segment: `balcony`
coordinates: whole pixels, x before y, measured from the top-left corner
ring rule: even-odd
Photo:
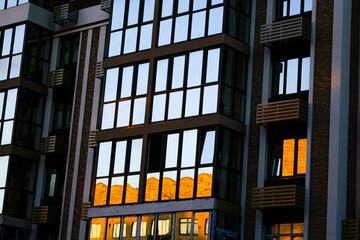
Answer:
[[[104,77],[104,70],[102,66],[102,62],[98,62],[96,65],[96,70],[95,77],[101,79]]]
[[[85,221],[89,220],[88,215],[88,210],[91,206],[91,202],[83,202],[81,208],[81,215],[80,219],[84,221]]]
[[[106,11],[104,12],[110,13],[111,5],[111,0],[101,0],[101,10]]]
[[[360,220],[356,219],[357,220],[347,220],[343,221],[343,240],[356,240],[360,239]]]
[[[74,77],[72,71],[65,69],[59,69],[57,70],[56,70],[49,72],[47,86],[52,88],[61,87],[72,87],[74,83]]]
[[[304,101],[300,99],[293,99],[291,100],[287,100],[268,103],[258,104],[257,109],[257,116],[256,123],[261,124],[274,123],[288,121],[307,121],[308,104]]]
[[[263,210],[262,209],[278,208],[289,207],[293,207],[304,208],[304,198],[305,192],[304,188],[298,185],[284,185],[282,186],[275,186],[267,187],[253,188],[252,193],[252,208]]]
[[[35,224],[55,224],[57,223],[57,219],[58,213],[57,208],[52,206],[39,206],[37,207],[33,207],[32,216],[32,223]]]
[[[271,24],[263,25],[261,26],[260,43],[265,45],[269,45],[275,42],[281,42],[299,39],[305,39],[310,41],[311,37],[311,22],[307,19],[303,17],[299,17],[286,20],[275,22]]]
[[[65,140],[64,138],[56,135],[52,136],[50,136],[42,138],[40,144],[40,150],[39,150],[41,154],[55,153],[58,154],[65,154],[66,145]]]
[[[69,4],[58,5],[60,6],[55,6],[53,10],[53,22],[58,24],[62,26],[70,24],[75,24],[77,23],[78,15],[78,11],[70,11],[70,4],[68,3]]]

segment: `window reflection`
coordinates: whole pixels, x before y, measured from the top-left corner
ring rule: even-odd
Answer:
[[[112,148],[112,142],[101,142],[99,146],[99,152],[98,159],[97,172],[96,176],[99,177],[104,176],[108,176],[109,174],[110,164]]]
[[[175,134],[169,134],[167,137],[166,157],[165,168],[172,168],[177,166],[178,153],[179,141],[179,134],[177,133]]]
[[[93,218],[91,221],[90,238],[90,240],[100,240],[104,238],[105,234],[105,230],[106,226],[105,227],[106,222],[106,218]]]
[[[114,174],[120,173],[124,173],[126,156],[127,145],[127,141],[120,141],[116,143],[115,159],[114,168]]]
[[[155,216],[151,215],[153,216],[142,216],[141,219],[140,237],[140,239],[146,240],[150,238],[151,237],[153,238],[154,233],[152,232],[154,231],[153,226],[155,220]]]
[[[108,182],[108,178],[104,178],[102,179],[98,179],[97,178],[95,187],[94,200],[93,205],[96,206],[106,205],[107,200]]]
[[[183,151],[182,154],[181,163],[181,167],[188,167],[195,166],[195,162],[197,145],[197,130],[187,130],[189,131],[184,131],[182,149],[186,149],[186,151]]]
[[[220,56],[220,48],[196,51],[188,54],[158,60],[157,63],[155,83],[155,91],[152,103],[152,117],[151,121],[154,122],[197,116],[205,114],[217,113],[218,89],[217,84],[219,72]],[[207,77],[206,82],[203,79],[205,69]],[[184,87],[185,73],[187,77],[186,85]],[[202,100],[204,106],[199,106]],[[206,68],[203,67],[203,61]]]
[[[148,87],[149,69],[149,63],[142,63],[140,64],[136,64],[119,68],[108,69],[107,72],[105,83],[104,101],[102,111],[101,130],[114,128],[114,122],[116,122],[116,127],[125,127],[131,125],[143,124],[145,120],[146,96]]]
[[[172,220],[172,215],[170,214],[166,214],[162,215],[158,215],[157,230],[156,236],[158,237],[161,236],[166,236],[170,238],[171,238]]]
[[[138,202],[139,186],[139,175],[131,175],[127,177],[126,194],[125,203],[134,203]]]
[[[167,172],[164,172],[163,174],[162,185],[161,200],[171,200],[175,199],[176,190],[177,172],[178,171],[171,171]]]
[[[115,240],[119,240],[120,238],[120,232],[121,218],[108,218],[107,222],[107,226],[108,226],[106,230],[107,231],[106,238],[107,239]]]
[[[111,181],[110,199],[109,202],[110,205],[117,204],[122,204],[123,202],[123,195],[124,181],[124,177],[113,177]]]
[[[145,5],[140,6],[140,0],[115,0],[113,3],[111,26],[110,41],[108,52],[108,57],[111,57],[135,52],[145,50],[151,48],[152,30],[152,24],[154,13],[155,1],[151,0],[141,1]],[[121,39],[124,31],[124,40]],[[123,19],[125,15],[128,19]]]
[[[137,223],[137,217],[126,217],[124,218],[123,231],[123,240],[129,240],[134,239],[135,235],[136,237]]]
[[[209,212],[195,212],[194,215],[194,223],[197,223],[195,224],[194,225],[194,238],[192,239],[196,240],[207,239],[208,237],[207,235],[209,231],[209,225],[208,223],[210,216]]]
[[[172,28],[172,19],[168,19],[160,22],[160,26],[158,42],[158,46],[162,46],[170,44],[171,40]]]
[[[213,168],[211,167],[207,167],[209,168],[199,168],[198,171],[197,188],[196,197],[211,197],[212,193],[212,186],[213,172]]]
[[[158,200],[159,190],[159,186],[160,174],[158,173],[150,173],[152,174],[147,174],[146,184],[145,197],[145,201],[156,201]]]
[[[188,37],[189,18],[189,17],[190,16],[186,15],[184,16],[183,16],[176,18],[175,23],[175,28],[174,41],[175,43],[178,42],[186,41]]]
[[[194,193],[194,169],[189,169],[187,170],[182,170],[180,173],[180,180],[179,193],[179,197],[180,199],[187,198],[192,198]]]

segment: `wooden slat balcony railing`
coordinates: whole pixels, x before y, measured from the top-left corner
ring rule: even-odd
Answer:
[[[102,79],[104,76],[104,70],[102,66],[102,62],[98,62],[96,65],[96,70],[95,77],[98,78]]]
[[[296,185],[285,185],[283,186],[275,186],[267,187],[253,188],[252,193],[252,208],[260,209],[271,208],[291,207],[295,207],[304,208],[304,198],[305,192],[303,187]]]
[[[58,212],[56,207],[50,206],[39,206],[37,207],[33,207],[32,216],[32,223],[37,224],[56,224],[56,223],[58,219]]]
[[[40,148],[39,150],[41,154],[53,153],[60,154],[65,154],[66,145],[65,140],[64,138],[56,135],[52,136],[50,136],[42,138],[40,144]]]
[[[88,148],[95,148],[97,145],[96,139],[96,135],[98,131],[99,130],[92,130],[94,131],[90,131],[89,136],[88,144]]]
[[[78,23],[77,22],[78,16],[78,11],[70,11],[70,5],[68,2],[67,4],[59,5],[60,6],[55,6],[53,10],[53,22],[58,24],[62,26],[73,23],[74,24]]]
[[[279,42],[298,38],[302,38],[310,41],[311,35],[311,22],[307,19],[303,17],[299,17],[286,20],[275,22],[271,24],[263,25],[261,26],[260,43],[267,45],[274,42]]]
[[[60,69],[56,70],[49,72],[47,86],[53,88],[63,86],[68,87],[72,87],[74,83],[74,75],[72,71],[65,69]]]
[[[352,220],[347,220],[343,221],[343,240],[359,240],[360,238],[360,221],[359,219],[356,219]]]
[[[83,202],[81,208],[81,215],[80,219],[85,221],[89,220],[88,215],[88,210],[91,206],[91,202]]]
[[[101,10],[106,11],[104,12],[110,13],[111,5],[111,0],[101,0]]]
[[[291,100],[287,100],[268,103],[258,104],[257,109],[257,118],[256,120],[257,124],[261,124],[277,122],[286,121],[298,120],[307,122],[308,104],[304,101],[300,99],[293,99]]]

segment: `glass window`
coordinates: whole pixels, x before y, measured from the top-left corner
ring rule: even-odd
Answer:
[[[109,174],[110,164],[111,156],[112,142],[103,142],[99,144],[99,152],[97,170],[97,177],[106,176],[110,175]]]
[[[103,100],[102,111],[101,130],[114,128],[114,122],[116,122],[116,127],[125,127],[131,125],[143,124],[145,119],[146,97],[148,87],[149,69],[149,63],[141,63],[128,66],[109,69],[107,71],[105,82],[105,92]],[[119,91],[119,97],[117,95]]]
[[[169,102],[168,118],[169,120],[174,119],[181,118],[182,109],[183,93],[182,91],[176,91],[178,92],[174,92],[170,93]]]
[[[209,21],[208,35],[212,35],[217,34],[222,32],[223,26],[223,15],[224,9],[223,7],[219,7],[210,10]]]
[[[184,76],[185,68],[185,56],[177,56],[179,57],[174,57],[173,69],[172,80],[172,85],[171,87],[172,89],[181,88],[183,87]]]
[[[179,143],[179,134],[177,133],[175,134],[169,134],[167,137],[166,159],[165,168],[172,168],[177,166],[178,153]]]
[[[279,224],[275,224],[269,225],[266,229],[265,239],[268,240],[279,239],[277,238],[284,239],[303,239],[304,225],[303,223],[283,223]]]
[[[127,178],[126,192],[125,203],[134,203],[138,202],[139,186],[139,175],[129,175]]]
[[[288,177],[295,176],[301,174],[306,174],[306,161],[307,143],[307,139],[300,139],[295,138],[291,139],[284,139],[279,142],[275,142],[272,146],[271,152],[270,177]]]
[[[298,58],[290,59],[283,61],[279,63],[275,63],[274,76],[274,80],[273,95],[275,96],[280,95],[300,93],[300,92],[309,90],[310,68],[310,57],[304,58]]]
[[[164,119],[165,113],[166,95],[164,94],[160,94],[162,95],[158,95],[154,96],[153,103],[152,120],[152,122],[156,122],[165,120]]]
[[[163,173],[162,186],[161,196],[161,200],[171,200],[175,199],[176,193],[177,175],[177,171],[169,171]]]
[[[107,223],[108,227],[106,231],[107,232],[106,237],[106,239],[119,240],[120,238],[120,232],[121,218],[108,218]]]
[[[145,198],[145,202],[152,201],[158,201],[159,193],[159,187],[160,177],[160,173],[149,173],[151,174],[147,174],[146,181]]]
[[[178,42],[186,41],[188,37],[189,18],[189,15],[184,15],[186,16],[177,17],[175,21],[175,28],[174,41],[175,43]]]
[[[124,177],[122,176],[118,177],[114,177],[111,179],[111,183],[110,196],[109,203],[110,205],[117,204],[122,204],[123,202],[123,197],[124,181]],[[106,194],[106,193],[107,192],[103,193]]]
[[[172,19],[168,19],[160,22],[160,26],[159,35],[158,46],[162,46],[170,44],[171,40],[172,30]]]
[[[93,218],[91,221],[90,238],[92,240],[100,240],[104,238],[104,236],[106,225],[106,218]]]
[[[136,48],[137,38],[138,29],[136,26],[135,28],[131,28],[126,30],[125,32],[124,49],[124,54],[135,52]]]
[[[220,58],[220,49],[214,49],[208,51],[207,63],[206,78],[206,82],[209,83],[213,82],[217,82],[219,77]]]
[[[188,169],[186,170],[181,170],[180,173],[179,195],[179,199],[192,198],[193,198],[194,190],[194,169]]]
[[[125,165],[127,146],[127,141],[120,141],[116,143],[115,159],[114,170],[114,174],[123,173],[124,173],[125,169]]]
[[[172,14],[173,6],[173,0],[162,0],[162,10],[161,17],[171,16],[170,15]]]
[[[113,6],[111,22],[110,43],[109,41],[108,57],[118,56],[123,54],[127,54],[152,48],[151,47],[153,26],[152,22],[154,17],[155,0],[146,0],[142,1],[138,0],[117,0],[113,2]],[[124,41],[122,39],[124,31]]]
[[[195,89],[187,90],[186,95],[186,100],[185,113],[185,117],[195,116],[199,115],[200,96],[200,89],[198,88]]]
[[[204,92],[202,113],[205,114],[216,113],[217,111],[217,103],[218,91],[218,87],[217,85],[213,85],[204,88]]]
[[[181,167],[188,167],[195,166],[195,162],[197,145],[197,137],[198,131],[196,130],[187,130],[189,131],[184,131],[183,138],[182,148],[187,150],[182,152],[181,165]]]
[[[199,86],[201,83],[202,74],[203,56],[203,51],[199,51],[195,52],[191,52],[189,57],[189,61],[188,80],[187,85],[188,87]]]
[[[312,10],[312,0],[278,0],[277,3],[277,16],[278,18],[287,17],[298,15]]]
[[[128,203],[134,203],[138,201],[139,187],[139,182],[140,178],[139,174],[131,175],[130,173],[139,172],[140,170],[142,154],[142,138],[135,139],[131,139],[114,142],[100,142],[99,149],[97,170],[95,182],[94,206],[107,205],[112,205]],[[106,199],[109,193],[109,200]],[[107,189],[109,185],[111,189]]]
[[[152,37],[152,33],[153,25],[151,24],[147,24],[149,25],[143,25],[141,28],[140,38],[140,42],[139,51],[149,49],[151,48]]]
[[[0,159],[0,169],[1,173],[0,178],[0,188],[4,188],[6,186],[6,182],[8,169],[9,160],[9,156],[1,156]],[[0,204],[0,210],[1,208],[2,204],[1,206]]]
[[[171,236],[171,231],[172,219],[172,215],[170,214],[164,214],[162,215],[158,215],[158,219],[157,226],[158,226],[157,231],[157,236],[161,236],[168,235],[170,238]]]

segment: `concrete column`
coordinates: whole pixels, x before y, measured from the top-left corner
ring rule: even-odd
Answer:
[[[346,220],[346,205],[347,183],[347,169],[348,147],[348,132],[349,100],[350,64],[350,50],[351,28],[351,0],[346,1],[342,0],[334,0],[333,31],[331,86],[330,123],[329,152],[328,187],[327,229],[326,234],[326,239],[341,239],[342,231],[342,220]]]

